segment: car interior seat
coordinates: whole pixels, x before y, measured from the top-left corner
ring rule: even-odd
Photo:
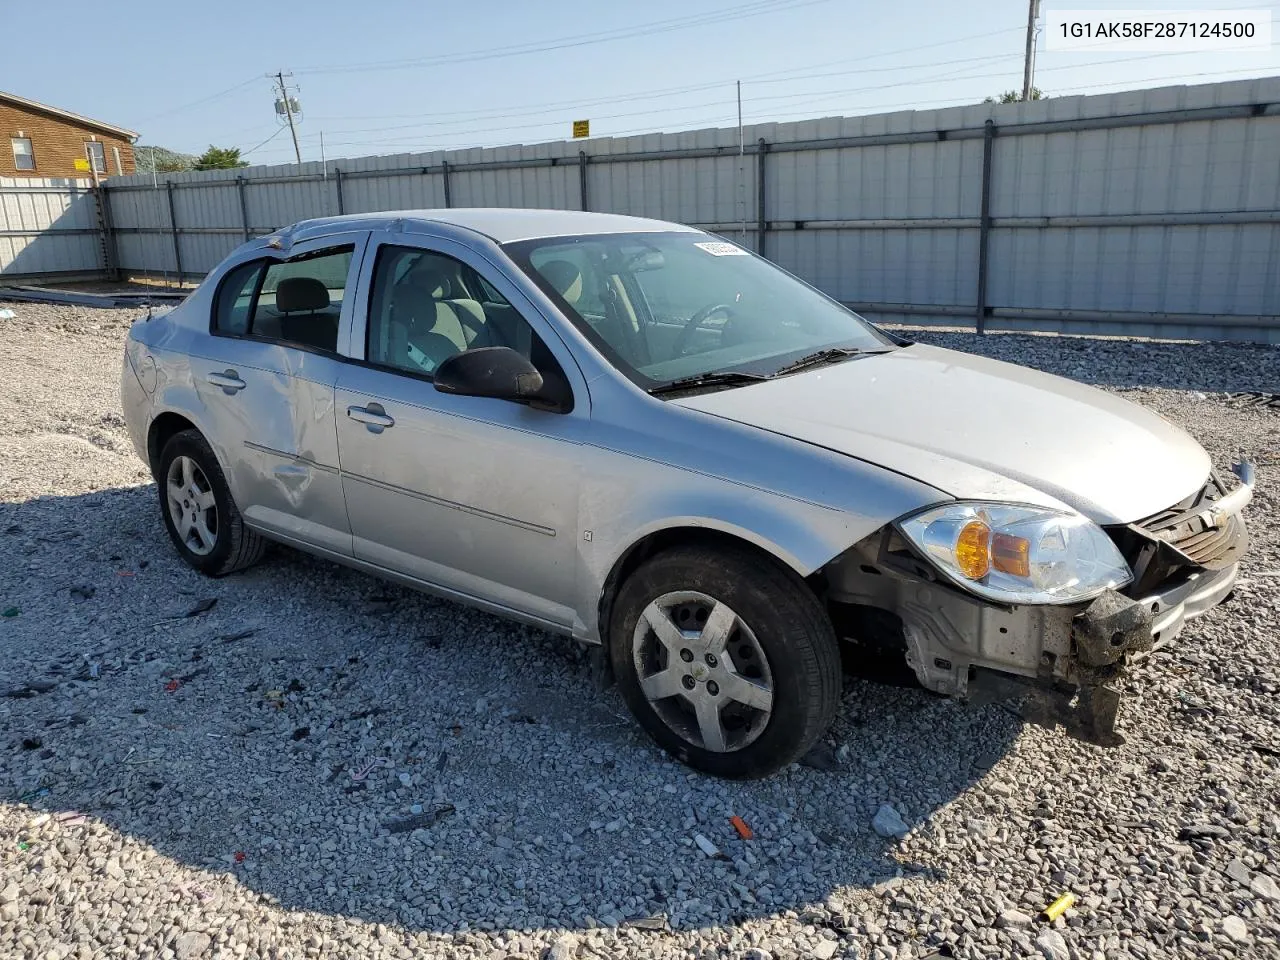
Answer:
[[[448,357],[474,346],[489,345],[489,337],[484,309],[478,302],[467,297],[451,298],[454,283],[433,257],[424,256],[396,282],[391,298],[389,323],[390,331],[389,355],[402,365],[406,360],[430,371]]]
[[[637,331],[632,329],[623,315],[623,311],[632,312],[629,303],[622,302],[615,290],[608,288],[602,291],[600,300],[605,310],[604,316],[585,313],[584,295],[586,280],[578,266],[565,259],[552,259],[536,268],[566,302],[596,331],[612,350],[628,363],[647,362],[648,349]]]
[[[336,352],[339,317],[329,311],[331,302],[328,290],[318,278],[301,276],[283,278],[276,288],[275,308],[279,315],[279,330],[281,339]]]

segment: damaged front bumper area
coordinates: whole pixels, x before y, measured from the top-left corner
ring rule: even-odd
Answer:
[[[1238,563],[1220,569],[1195,571],[1162,590],[1134,600],[1110,589],[1072,619],[1076,658],[1076,678],[1080,695],[1077,716],[1085,731],[1104,739],[1114,734],[1121,697],[1117,684],[1128,665],[1176,638],[1188,621],[1222,602],[1233,590],[1238,572]],[[1058,704],[1054,719],[1066,719],[1064,705]]]
[[[1206,527],[1223,532],[1213,556],[1191,560],[1159,530],[1153,534],[1136,525],[1126,528],[1136,538],[1133,562],[1146,560],[1142,572],[1124,591],[1110,590],[1085,604],[1003,606],[974,597],[942,580],[893,529],[887,529],[855,546],[823,569],[827,597],[838,634],[857,643],[900,648],[920,683],[931,691],[966,700],[984,702],[1035,693],[1028,718],[1046,724],[1061,723],[1072,733],[1101,743],[1114,742],[1120,699],[1119,682],[1131,664],[1176,638],[1190,620],[1223,601],[1233,589],[1248,536],[1238,511],[1247,503],[1254,476],[1248,467],[1240,471],[1243,494],[1200,508]],[[1180,505],[1162,514],[1163,521],[1175,512],[1185,522],[1190,513]]]

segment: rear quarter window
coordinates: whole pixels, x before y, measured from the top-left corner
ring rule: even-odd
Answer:
[[[220,283],[215,300],[213,330],[225,334],[242,336],[247,334],[254,299],[259,278],[266,264],[263,260],[241,265],[228,273]]]

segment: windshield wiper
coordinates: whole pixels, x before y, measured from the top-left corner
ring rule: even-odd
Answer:
[[[770,375],[748,373],[739,371],[724,371],[707,373],[680,379],[650,388],[648,392],[652,395],[659,395],[706,387],[731,387],[768,380]]]
[[[776,370],[773,375],[776,376],[794,372],[811,367],[839,361],[848,357],[868,352],[858,348],[844,347],[833,347],[820,350],[802,357]]]

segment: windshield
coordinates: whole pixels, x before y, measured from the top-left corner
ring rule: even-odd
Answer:
[[[845,348],[841,355],[891,349],[895,343],[859,316],[766,261],[735,245],[700,232],[595,235],[538,239],[509,244],[504,248],[618,369],[646,390],[727,372],[771,377],[802,359],[831,348]],[[749,378],[719,378],[722,385],[749,382]]]

